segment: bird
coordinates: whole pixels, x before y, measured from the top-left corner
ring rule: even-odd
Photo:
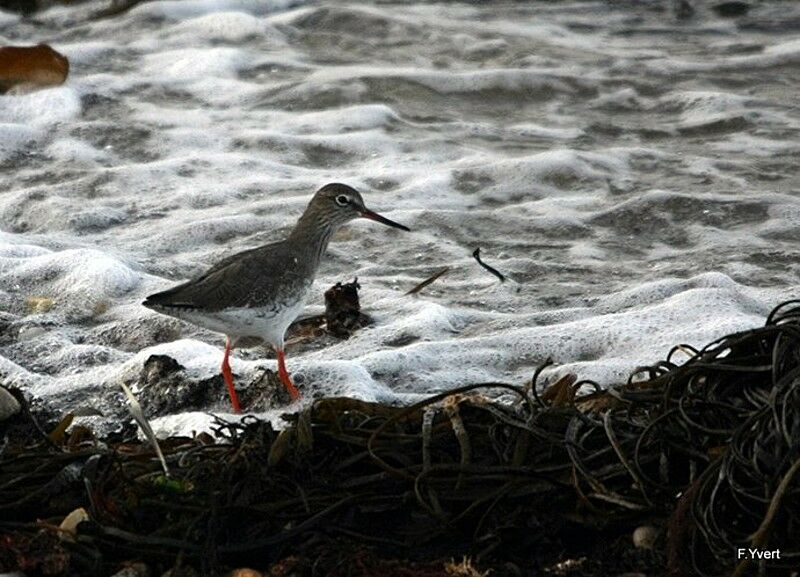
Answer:
[[[301,397],[286,368],[284,348],[285,331],[301,311],[331,237],[340,228],[353,219],[364,218],[406,231],[410,229],[367,208],[360,193],[346,184],[330,183],[317,190],[291,232],[285,239],[230,255],[213,265],[202,275],[167,290],[150,295],[142,304],[149,309],[225,335],[226,340],[221,372],[227,387],[234,413],[242,412],[229,363],[230,353],[239,340],[260,339],[273,347],[277,356],[279,377],[293,401]]]

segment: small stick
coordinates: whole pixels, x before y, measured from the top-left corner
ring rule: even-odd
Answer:
[[[480,257],[480,246],[473,251],[473,256],[480,266],[481,266],[495,276],[501,281],[499,282],[505,282],[505,276],[497,270],[489,265],[483,262]]]
[[[128,400],[130,413],[139,426],[142,432],[153,448],[160,462],[166,477],[170,478],[170,473],[157,439],[149,422],[145,416],[141,406],[129,387],[124,383],[119,383],[125,394]]]
[[[450,271],[450,267],[445,267],[440,270],[430,277],[416,285],[415,287],[405,293],[405,295],[410,295],[419,293],[423,289],[434,282],[439,278],[445,274]]]

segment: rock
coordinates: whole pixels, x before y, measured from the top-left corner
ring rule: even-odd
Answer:
[[[11,46],[0,47],[0,93],[16,88],[43,87],[60,85],[66,80],[69,70],[69,63],[67,58],[45,44],[27,47]]]
[[[741,1],[726,1],[717,3],[711,6],[711,9],[719,16],[725,18],[732,18],[744,16],[748,13],[751,7],[749,3]]]
[[[633,533],[632,537],[634,546],[639,549],[653,549],[659,534],[659,531],[657,527],[650,525],[644,525],[636,528]]]
[[[184,370],[184,367],[178,363],[175,359],[166,355],[151,355],[145,362],[143,366],[142,375],[144,383],[148,385],[154,383],[158,380],[163,378],[176,372]]]
[[[228,393],[221,374],[216,374],[206,378],[194,378],[174,359],[166,355],[152,355],[145,361],[138,380],[132,388],[136,391],[135,395],[148,419],[167,414],[173,414],[181,412],[208,410],[213,407],[229,408]],[[266,370],[251,383],[246,383],[241,380],[239,375],[234,375],[241,401],[249,409],[270,406],[276,402],[285,403],[288,396],[274,371]]]
[[[214,386],[206,380],[201,381],[193,380],[187,376],[182,365],[172,358],[166,355],[151,355],[145,362],[142,368],[139,380],[135,387],[136,397],[140,403],[147,418],[168,414],[193,410],[202,410],[216,403],[218,395],[213,393],[223,390],[221,386]]]
[[[9,391],[2,387],[0,387],[0,422],[5,420],[20,412],[21,406],[19,402]]]

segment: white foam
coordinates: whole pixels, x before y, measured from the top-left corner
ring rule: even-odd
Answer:
[[[60,43],[53,46],[57,51],[66,56],[69,62],[71,74],[75,75],[76,69],[91,64],[97,64],[101,65],[109,60],[116,47],[115,43],[108,41],[83,41],[68,44]]]
[[[48,254],[50,251],[42,247],[10,241],[5,237],[0,245],[0,257],[5,258],[26,258]]]
[[[46,380],[46,377],[34,373],[15,363],[3,356],[0,356],[0,378],[1,376],[5,387],[16,387],[25,390],[29,390],[40,385]]]
[[[186,41],[183,36],[198,38],[206,40],[233,42],[240,42],[249,38],[264,36],[267,30],[267,26],[263,20],[244,12],[215,12],[184,21],[170,28],[164,35],[168,38],[173,40],[177,34],[179,42]],[[271,28],[270,33],[271,37],[281,36],[277,29]]]
[[[525,137],[535,137],[556,140],[571,140],[580,137],[583,133],[582,129],[571,127],[547,127],[529,123],[521,123],[509,127],[509,131],[513,134]]]
[[[778,156],[796,153],[800,148],[800,144],[796,142],[762,137],[749,134],[736,133],[729,136],[726,141],[721,142],[717,142],[713,144],[714,149],[724,152],[744,153],[755,156],[764,157]]]
[[[731,93],[707,91],[680,91],[668,94],[660,100],[659,107],[676,108],[681,111],[680,120],[678,124],[679,128],[697,128],[738,118],[747,119],[755,119],[759,117],[759,113],[754,110],[748,110],[747,105],[752,101],[747,97]]]
[[[68,86],[59,87],[40,90],[21,95],[10,95],[0,96],[0,123],[13,123],[41,129],[60,123],[75,119],[80,114],[81,108],[80,99],[76,90]]]
[[[146,56],[143,62],[142,72],[147,75],[157,76],[161,78],[163,82],[182,84],[204,79],[210,76],[225,77],[233,77],[237,71],[248,64],[250,60],[247,53],[243,50],[231,47],[214,47],[212,48],[198,48],[169,50]]]
[[[523,383],[549,355],[560,363],[546,378],[571,370],[606,384],[623,380],[634,366],[661,358],[680,339],[699,346],[725,332],[760,324],[769,308],[797,291],[796,239],[800,233],[796,170],[798,115],[795,109],[797,41],[767,18],[754,27],[699,18],[677,24],[652,11],[560,3],[517,4],[512,12],[481,3],[310,4],[248,0],[155,0],[91,25],[91,40],[68,34],[82,8],[59,7],[41,14],[49,41],[74,64],[66,86],[0,98],[0,275],[0,304],[20,338],[0,346],[0,369],[62,410],[81,402],[115,402],[119,380],[135,381],[150,354],[172,355],[197,380],[218,374],[224,339],[141,307],[142,298],[200,273],[219,258],[284,237],[318,186],[335,180],[361,189],[368,206],[414,229],[407,234],[362,219],[337,233],[323,262],[306,312],[321,309],[325,287],[358,275],[362,308],[374,321],[343,342],[326,339],[288,347],[288,365],[305,394],[303,403],[330,393],[399,403],[477,380]],[[256,349],[234,351],[232,365],[242,385],[276,364]],[[157,419],[164,432],[208,429],[210,417],[195,413]],[[0,36],[14,39],[43,25],[1,16]],[[413,298],[402,294],[446,265],[451,271]],[[502,284],[471,257],[479,245],[484,259],[511,279]],[[281,407],[248,407],[277,422]],[[779,4],[789,19],[800,15],[800,5]],[[35,307],[28,297],[50,297],[54,307]]]
[[[214,415],[209,413],[196,411],[192,411],[175,415],[171,415],[150,420],[151,426],[157,438],[166,438],[178,435],[193,435],[203,433],[213,434],[214,426],[217,417],[224,418],[227,420],[238,420],[236,416],[226,414]]]
[[[626,155],[589,152],[563,148],[527,156],[500,160],[490,164],[483,162],[476,162],[474,167],[461,169],[456,174],[463,174],[464,169],[470,173],[474,172],[490,179],[481,189],[478,194],[497,200],[524,193],[537,195],[544,190],[558,189],[559,194],[577,193],[587,187],[594,188],[610,179],[623,179],[627,171]]]
[[[647,103],[639,94],[634,87],[626,87],[612,92],[600,94],[593,102],[593,106],[603,109],[616,110],[641,110],[648,107]]]
[[[77,118],[81,111],[80,99],[77,91],[67,86],[62,86],[31,92],[26,94],[0,95],[0,160],[6,159],[32,145],[35,145],[48,137],[47,131],[57,125]]]
[[[63,138],[54,141],[47,146],[46,153],[57,161],[66,162],[79,165],[87,165],[92,166],[100,162],[111,160],[108,151],[98,150],[84,141],[72,138]]]
[[[718,57],[701,61],[677,60],[658,60],[652,63],[648,63],[648,67],[652,72],[659,73],[714,71],[724,71],[751,70],[794,65],[800,62],[800,39],[792,39],[766,47],[761,53],[737,56]]]
[[[7,26],[15,24],[21,19],[21,16],[13,13],[0,10],[0,26]],[[4,39],[3,44],[9,44]],[[3,39],[1,36],[0,39]]]
[[[164,17],[173,20],[183,20],[200,16],[236,11],[256,15],[261,15],[290,7],[299,3],[298,0],[159,0],[138,5],[131,12],[134,17],[143,15]]]
[[[395,68],[389,69],[364,66],[339,66],[317,70],[308,79],[308,83],[322,83],[334,81],[340,82],[349,79],[401,79],[418,83],[443,94],[495,90],[519,91],[526,90],[548,90],[560,92],[572,92],[571,87],[557,76],[548,72],[525,69],[505,69],[481,71],[456,72],[442,71],[432,72],[424,69],[406,68]]]
[[[4,160],[28,146],[35,143],[43,136],[41,132],[33,128],[17,123],[0,123],[0,160]]]
[[[57,252],[49,252],[24,258],[10,258],[0,259],[0,273],[4,283],[11,283],[26,295],[51,297],[55,302],[56,306],[88,312],[100,303],[113,301],[128,294],[137,287],[141,276],[119,260],[102,251],[91,249],[71,249]]]
[[[308,382],[308,387],[303,389],[313,396],[345,396],[371,402],[390,402],[396,398],[391,389],[385,385],[374,380],[363,364],[359,362],[336,360],[321,360],[311,363],[306,362],[294,363],[294,373],[301,376],[295,379],[299,387]]]
[[[182,339],[172,342],[144,348],[124,363],[110,379],[111,383],[121,379],[125,381],[133,379],[141,370],[146,360],[155,355],[165,355],[174,359],[187,370],[193,378],[208,378],[218,373],[222,358],[222,349],[193,339]],[[238,359],[233,358],[230,365],[235,369],[238,363]]]
[[[372,129],[385,128],[400,120],[398,114],[390,107],[384,104],[366,104],[325,110],[281,115],[279,120],[286,126],[301,134],[335,133],[345,131],[368,130]]]

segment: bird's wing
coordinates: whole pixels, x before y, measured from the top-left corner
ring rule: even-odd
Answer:
[[[220,261],[199,277],[162,292],[149,296],[143,304],[147,306],[166,306],[209,311],[216,311],[231,307],[260,306],[275,299],[275,293],[280,290],[292,290],[295,284],[303,283],[294,259],[287,259],[286,248],[282,241],[235,254]]]

